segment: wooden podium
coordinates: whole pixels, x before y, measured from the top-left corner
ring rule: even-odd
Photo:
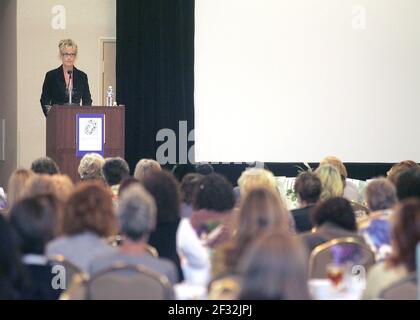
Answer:
[[[76,153],[77,145],[77,118],[84,114],[88,114],[103,115],[103,145],[104,157],[114,157],[118,156],[124,158],[125,106],[106,107],[100,106],[68,106],[54,105],[50,111],[47,118],[46,147],[47,156],[55,160],[59,166],[61,173],[66,174],[75,182],[79,181],[80,179],[77,171],[81,157],[77,157]]]

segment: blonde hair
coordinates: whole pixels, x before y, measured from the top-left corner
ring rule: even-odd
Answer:
[[[266,188],[278,192],[277,186],[277,182],[273,174],[269,171],[265,169],[259,168],[252,168],[244,171],[238,180],[238,186],[239,184],[241,198],[245,197],[247,193],[256,188]]]
[[[320,166],[325,164],[329,164],[336,167],[339,171],[341,175],[343,178],[347,178],[348,176],[348,174],[346,168],[341,160],[334,156],[327,156],[320,162]]]
[[[99,179],[103,180],[102,169],[102,167],[105,162],[104,158],[100,155],[96,153],[88,153],[83,156],[81,160],[78,168],[78,172],[81,179],[82,180]]]
[[[335,197],[342,197],[344,190],[344,185],[339,170],[334,166],[329,164],[325,164],[318,167],[315,171],[321,181],[322,187],[322,191],[320,196],[320,200],[323,201],[330,198]]]
[[[27,188],[29,185],[34,174],[31,170],[23,169],[16,169],[12,174],[9,179],[8,183],[7,194],[7,198],[8,208],[11,209],[14,204],[23,198]]]
[[[143,180],[146,176],[152,172],[161,171],[161,167],[159,163],[155,160],[151,159],[140,159],[136,165],[134,173],[134,177],[139,180]]]
[[[59,52],[60,56],[63,54],[65,49],[69,47],[72,47],[74,50],[75,55],[76,53],[76,57],[78,52],[78,47],[76,43],[71,39],[64,39],[60,41],[58,46],[59,48]]]

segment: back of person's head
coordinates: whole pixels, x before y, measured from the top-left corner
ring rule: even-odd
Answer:
[[[397,194],[398,198],[400,201],[411,197],[420,198],[420,168],[414,167],[415,168],[408,169],[400,173],[398,176],[396,184]]]
[[[416,246],[420,241],[420,200],[415,198],[403,200],[400,204],[397,205],[394,213],[391,217],[391,235],[393,248],[393,252],[390,258],[390,262],[394,265],[404,265],[410,273],[416,270]]]
[[[270,189],[262,188],[257,188],[250,191],[243,200],[239,212],[237,232],[236,233],[237,243],[241,252],[248,244],[251,240],[256,238],[263,232],[271,229],[288,232],[290,224],[290,215],[279,194]]]
[[[42,157],[33,161],[31,165],[31,169],[34,173],[41,174],[47,174],[51,175],[58,174],[60,171],[58,166],[56,162],[52,159],[48,157]]]
[[[121,196],[122,192],[126,189],[132,185],[141,185],[141,182],[137,179],[131,176],[126,178],[121,181],[120,186],[118,192],[118,197]]]
[[[186,175],[185,175],[182,180],[180,186],[182,197],[183,202],[187,204],[192,204],[196,190],[197,186],[199,185],[203,178],[203,175],[195,173],[190,173]]]
[[[264,188],[268,188],[273,190],[277,190],[277,182],[272,172],[262,168],[252,168],[244,170],[238,180],[238,185],[240,189],[240,196],[245,197],[248,192],[255,188],[263,187]]]
[[[85,232],[91,232],[103,237],[112,236],[117,230],[117,222],[112,201],[112,193],[104,184],[98,181],[81,182],[74,190],[70,196],[64,208],[63,227],[64,234],[69,235],[79,234]]]
[[[29,183],[26,188],[24,195],[25,199],[27,197],[33,197],[39,195],[48,195],[46,194],[52,195],[57,198],[57,195],[56,186],[53,180],[52,176],[44,174],[37,174],[35,175],[34,175]]]
[[[81,180],[93,180],[97,179],[102,180],[104,179],[102,173],[102,167],[105,161],[103,157],[99,154],[95,153],[89,153],[84,155],[81,160],[78,168],[78,172]]]
[[[391,168],[387,173],[387,179],[396,186],[398,178],[401,173],[409,169],[416,168],[420,169],[420,166],[415,162],[411,160],[405,160],[398,163],[394,164]]]
[[[396,204],[397,200],[396,189],[394,185],[390,181],[385,178],[379,178],[373,180],[369,182],[365,190],[365,197],[367,204],[368,208],[372,211],[383,210],[392,208]]]
[[[122,180],[123,180],[130,175],[130,171],[128,163],[124,159],[120,157],[116,157],[112,158],[107,158],[104,163],[102,167],[102,172],[105,179],[108,185],[111,186],[120,184]]]
[[[328,156],[321,160],[320,165],[321,166],[327,164],[334,166],[338,169],[341,176],[344,181],[348,176],[347,170],[343,162],[338,158],[334,156]]]
[[[229,181],[223,176],[217,173],[211,173],[210,175],[204,176],[197,188],[193,203],[194,210],[206,209],[221,213],[223,212],[232,210],[235,204],[235,198],[233,192],[233,188]]]
[[[118,212],[121,233],[129,239],[133,241],[138,241],[140,240],[147,241],[147,236],[155,229],[156,223],[156,213],[157,211],[155,202],[152,196],[140,185],[131,185],[121,195],[119,199]]]
[[[195,167],[195,172],[198,174],[205,176],[214,172],[214,167],[209,163],[197,163]]]
[[[16,232],[22,254],[43,254],[44,252],[45,245],[57,235],[59,225],[58,216],[56,211],[58,206],[56,198],[51,195],[40,195],[29,198],[25,198],[14,205],[10,212],[10,223]]]
[[[334,166],[327,164],[325,164],[318,167],[315,171],[320,180],[322,185],[322,189],[321,193],[320,198],[323,201],[332,197],[342,197],[344,190],[344,186],[342,178],[337,168]]]
[[[300,202],[304,202],[307,204],[312,204],[317,203],[319,199],[322,191],[322,184],[320,179],[315,173],[304,171],[299,174],[296,179],[294,186],[294,190]]]
[[[339,197],[334,197],[328,199],[323,202],[319,203],[312,212],[312,220],[315,226],[320,226],[325,223],[329,223],[350,231],[356,231],[357,227],[355,215],[351,205],[349,201],[343,198]]]
[[[52,181],[54,185],[56,194],[59,200],[63,203],[65,203],[68,199],[74,188],[74,184],[68,175],[62,174],[56,174],[51,177]]]
[[[142,182],[147,191],[153,196],[157,207],[157,223],[178,222],[180,217],[180,195],[178,183],[172,173],[163,170],[154,172],[152,175],[146,175]]]
[[[294,237],[289,234],[276,231],[278,232],[268,232],[260,237],[253,243],[240,262],[240,270],[242,270],[242,283],[239,295],[239,299],[244,300],[304,300],[309,298],[307,283],[307,253],[305,248],[298,238]]]
[[[162,170],[162,169],[160,165],[156,160],[150,159],[140,159],[136,165],[134,173],[134,177],[139,180],[141,181],[149,175]]]
[[[27,188],[34,174],[31,170],[23,169],[16,169],[12,174],[9,179],[8,183],[7,192],[7,201],[9,210],[17,202],[23,198]]]

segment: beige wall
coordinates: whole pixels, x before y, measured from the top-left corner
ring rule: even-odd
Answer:
[[[0,58],[0,101],[0,127],[1,125],[1,119],[5,119],[5,125],[6,129],[5,136],[5,161],[0,163],[0,186],[4,187],[7,183],[8,177],[16,166],[16,143],[17,139],[16,135],[17,119],[17,59],[16,52],[17,48],[16,39],[16,0],[2,0],[0,3],[0,37],[1,41]],[[2,148],[2,138],[0,133],[0,148]]]
[[[64,38],[72,38],[79,46],[79,56],[75,66],[87,73],[94,106],[100,104],[100,73],[102,67],[100,63],[100,37],[116,38],[116,0],[63,0],[59,1],[47,0],[38,1],[30,0],[12,1],[0,2],[2,6],[9,2],[17,3],[16,14],[17,35],[16,33],[17,52],[8,52],[9,60],[17,59],[17,127],[16,132],[17,140],[14,146],[16,159],[13,167],[19,166],[28,167],[34,158],[44,156],[46,151],[45,140],[46,122],[39,101],[43,82],[46,72],[59,66],[61,62],[58,56],[58,41]],[[52,22],[57,13],[52,12],[53,8],[58,5],[65,7],[66,28],[57,30],[52,27]],[[10,174],[10,166],[14,162],[8,161],[6,173]],[[8,108],[13,108],[12,104]]]

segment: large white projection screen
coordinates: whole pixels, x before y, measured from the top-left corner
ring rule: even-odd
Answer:
[[[317,162],[327,155],[334,155],[346,162],[396,162],[410,158],[420,163],[420,149],[417,142],[420,134],[420,0],[414,0],[207,0],[195,0],[195,143],[196,161],[237,162],[263,161],[268,162]]]

